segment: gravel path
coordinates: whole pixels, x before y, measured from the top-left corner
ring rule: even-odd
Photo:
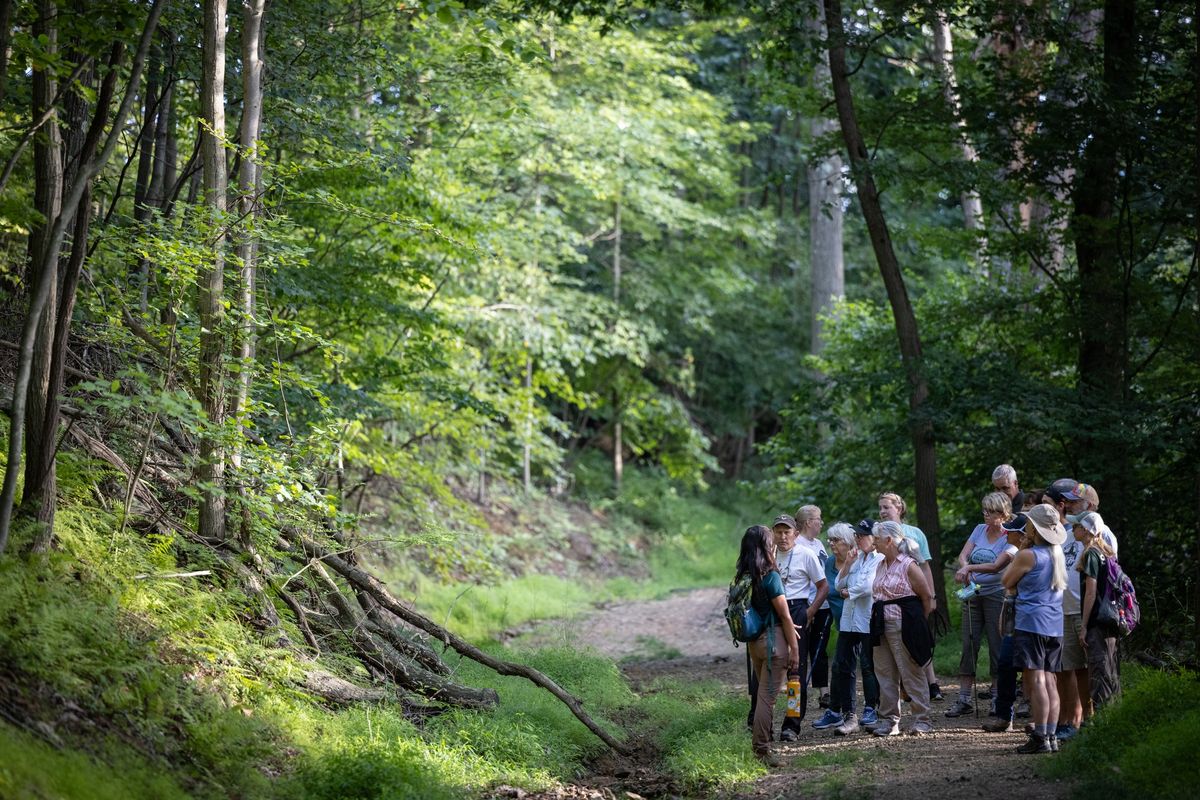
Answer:
[[[729,800],[763,797],[779,799],[886,796],[890,800],[927,800],[938,797],[1007,800],[1027,796],[1045,800],[1066,800],[1072,787],[1067,783],[1045,780],[1035,774],[1035,763],[1046,756],[1023,756],[1012,751],[1026,739],[1022,733],[988,734],[978,727],[985,717],[948,719],[943,714],[958,687],[943,680],[946,701],[934,703],[934,734],[919,737],[903,736],[880,739],[864,734],[836,738],[828,731],[816,731],[808,723],[820,713],[812,692],[804,732],[797,743],[778,746],[784,766],[728,796]],[[718,680],[734,693],[745,695],[744,650],[732,647],[723,618],[724,589],[707,589],[675,593],[662,600],[612,604],[569,626],[573,644],[589,646],[618,660],[636,689],[663,675]],[[529,637],[535,642],[567,636],[566,628],[549,623]]]

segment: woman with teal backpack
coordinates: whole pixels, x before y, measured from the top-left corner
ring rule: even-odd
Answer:
[[[736,567],[735,581],[747,575],[753,579],[752,606],[769,621],[764,633],[748,644],[748,651],[758,684],[752,731],[752,745],[755,756],[770,766],[778,766],[778,760],[770,750],[773,727],[773,713],[776,700],[785,685],[788,671],[799,669],[799,643],[786,603],[782,581],[774,557],[775,545],[772,530],[762,525],[753,525],[744,532]]]

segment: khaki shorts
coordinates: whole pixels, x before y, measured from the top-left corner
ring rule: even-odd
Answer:
[[[1088,665],[1086,652],[1080,642],[1079,634],[1082,627],[1082,614],[1077,614],[1064,615],[1064,628],[1062,640],[1061,672],[1086,669]]]

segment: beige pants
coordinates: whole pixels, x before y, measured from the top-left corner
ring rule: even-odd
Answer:
[[[930,723],[930,707],[928,683],[924,666],[915,664],[901,640],[901,620],[885,620],[884,633],[880,645],[873,649],[874,668],[880,687],[880,706],[878,710],[880,719],[890,719],[896,723],[900,720],[900,687],[901,681],[911,700],[912,712],[916,721]]]
[[[753,752],[760,755],[768,751],[773,729],[773,715],[776,699],[786,685],[788,652],[786,640],[781,627],[773,626],[767,634],[748,644],[749,656],[758,681],[758,687],[752,731]],[[773,636],[771,657],[768,662],[767,636]]]

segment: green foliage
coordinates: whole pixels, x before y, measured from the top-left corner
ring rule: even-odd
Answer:
[[[765,769],[753,755],[749,738],[745,734],[745,702],[743,697],[711,682],[695,682],[659,681],[650,687],[639,708],[646,716],[644,726],[652,732],[661,750],[664,765],[690,789],[696,791],[728,787],[765,775]]]
[[[1200,743],[1197,725],[1200,719],[1200,683],[1192,672],[1164,672],[1142,668],[1123,670],[1124,687],[1120,701],[1099,711],[1091,724],[1085,727],[1070,748],[1064,748],[1059,758],[1046,766],[1046,774],[1056,777],[1068,777],[1079,780],[1076,797],[1094,796],[1098,792],[1122,796],[1149,795],[1165,798],[1184,798],[1193,796],[1198,773],[1192,754]]]
[[[123,800],[130,797],[153,797],[165,800],[182,800],[195,796],[184,790],[162,766],[128,753],[111,753],[101,760],[79,751],[57,749],[5,723],[0,724],[0,795],[13,800],[32,800],[36,798],[93,798],[97,800]]]

